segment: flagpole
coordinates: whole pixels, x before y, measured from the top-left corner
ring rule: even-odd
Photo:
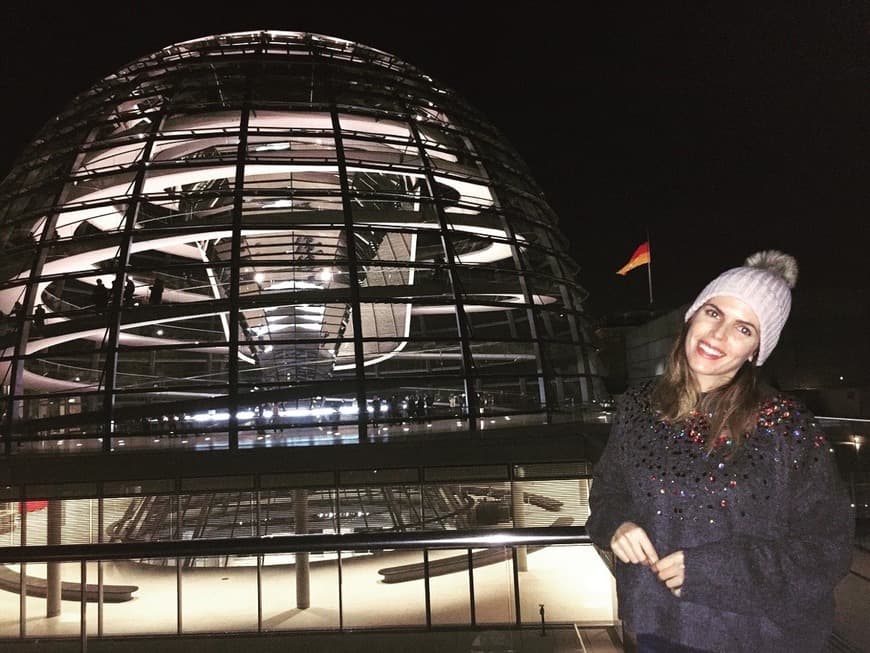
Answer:
[[[653,303],[652,279],[651,272],[651,262],[652,258],[651,253],[651,244],[649,236],[649,231],[646,227],[646,239],[648,244],[649,252],[649,261],[647,264],[648,275],[649,293],[649,300],[651,306]]]

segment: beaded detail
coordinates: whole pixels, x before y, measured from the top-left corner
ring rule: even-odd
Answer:
[[[730,436],[721,436],[708,453],[706,444],[712,415],[695,412],[685,422],[673,424],[664,421],[649,407],[648,388],[642,388],[633,396],[629,396],[620,417],[622,427],[640,437],[622,439],[622,457],[637,473],[630,474],[640,498],[655,503],[654,513],[658,518],[716,524],[719,519],[739,520],[751,517],[762,507],[764,513],[769,510],[774,488],[786,476],[775,472],[775,468],[799,470],[808,458],[802,453],[808,446],[816,451],[808,460],[818,462],[819,449],[824,451],[825,437],[814,421],[805,418],[806,411],[797,401],[778,394],[764,402],[759,411],[757,429],[745,435],[743,445],[734,453]]]

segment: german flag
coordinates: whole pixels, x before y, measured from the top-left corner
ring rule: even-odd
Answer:
[[[627,263],[622,268],[617,271],[617,274],[624,276],[633,269],[642,265],[650,263],[650,257],[649,242],[647,241],[638,246]]]

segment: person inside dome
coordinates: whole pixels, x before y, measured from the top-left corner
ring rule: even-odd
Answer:
[[[736,651],[807,653],[824,650],[832,628],[834,587],[849,571],[855,517],[824,434],[802,403],[761,383],[757,371],[775,348],[791,308],[791,291],[797,279],[797,262],[789,255],[771,249],[751,255],[742,266],[725,271],[704,288],[686,312],[682,332],[674,344],[664,374],[655,381],[633,386],[620,398],[610,438],[594,470],[587,529],[595,545],[614,553],[620,616],[627,631],[634,634],[639,653]]]

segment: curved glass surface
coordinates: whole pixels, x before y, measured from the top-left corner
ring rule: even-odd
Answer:
[[[582,313],[583,294],[554,215],[517,154],[479,113],[429,76],[383,52],[331,37],[291,32],[245,32],[179,43],[130,64],[84,93],[39,133],[0,188],[0,295],[5,453],[178,448],[216,449],[366,441],[567,421],[604,392]]]

